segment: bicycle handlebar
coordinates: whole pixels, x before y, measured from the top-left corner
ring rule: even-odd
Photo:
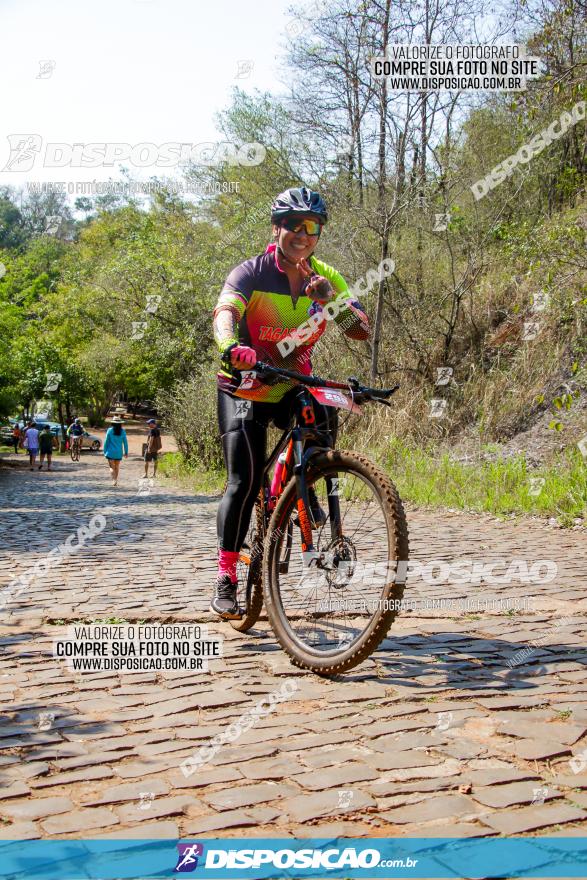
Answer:
[[[390,407],[388,398],[398,390],[400,386],[396,385],[388,389],[379,389],[363,386],[356,377],[349,377],[346,383],[337,382],[333,380],[323,379],[316,376],[310,376],[286,369],[274,367],[264,361],[257,361],[254,370],[261,372],[291,379],[309,387],[325,387],[346,390],[350,390],[354,402],[361,404],[370,401],[381,403]]]

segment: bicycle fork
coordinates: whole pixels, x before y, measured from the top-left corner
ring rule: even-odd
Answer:
[[[315,550],[310,519],[311,511],[308,486],[306,476],[307,457],[304,456],[304,436],[311,432],[315,424],[315,415],[309,395],[301,393],[300,398],[300,407],[299,411],[300,419],[304,426],[296,426],[292,432],[292,442],[294,457],[294,475],[296,480],[297,502],[297,511],[302,543],[302,555],[304,568],[316,563],[319,557]],[[331,534],[333,540],[339,538],[342,533],[339,504],[335,478],[327,477],[326,482]]]

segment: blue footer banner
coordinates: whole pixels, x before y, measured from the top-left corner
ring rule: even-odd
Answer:
[[[404,878],[492,878],[526,877],[531,878],[587,878],[587,837],[540,837],[536,838],[450,839],[377,838],[369,839],[205,839],[180,841],[160,840],[116,840],[6,841],[0,844],[0,879],[5,880],[86,880],[141,880],[191,875],[195,878],[226,880],[276,878]]]

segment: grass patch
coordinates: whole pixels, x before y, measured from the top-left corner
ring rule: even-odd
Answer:
[[[573,526],[574,519],[587,519],[587,463],[577,448],[569,448],[549,464],[535,470],[529,468],[524,455],[473,464],[465,464],[451,459],[448,453],[440,454],[432,448],[419,447],[396,439],[392,440],[384,456],[376,456],[392,477],[403,499],[419,505],[490,513],[499,517],[511,515],[533,515],[556,518],[562,526]],[[194,462],[188,462],[178,453],[166,453],[160,460],[158,473],[199,494],[215,495],[222,492],[225,482],[225,470],[208,470]],[[534,494],[537,480],[541,480],[538,494]]]
[[[587,514],[587,464],[578,449],[570,448],[550,464],[535,470],[528,468],[524,455],[471,465],[453,461],[447,453],[440,455],[432,449],[413,446],[399,440],[392,440],[384,462],[403,499],[417,504],[487,512],[497,516],[513,514],[556,517],[561,525],[570,526],[576,518],[585,518]],[[530,492],[537,485],[530,482],[532,477],[545,480],[536,496]]]
[[[159,459],[158,474],[170,479],[182,486],[191,489],[194,493],[215,495],[222,492],[226,478],[224,470],[207,470],[193,462],[186,461],[179,452],[165,454]]]
[[[566,710],[558,711],[560,710],[555,710],[556,717],[560,720],[566,720],[571,717],[572,713],[572,710]]]

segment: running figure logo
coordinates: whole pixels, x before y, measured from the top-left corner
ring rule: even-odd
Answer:
[[[175,867],[175,872],[193,872],[197,866],[199,857],[203,855],[204,849],[202,844],[194,843],[178,843],[177,846],[179,852],[178,861]]]
[[[42,139],[40,135],[34,134],[12,134],[7,136],[10,148],[10,155],[2,171],[27,171],[31,170],[35,162],[36,154],[40,151],[42,144]]]

